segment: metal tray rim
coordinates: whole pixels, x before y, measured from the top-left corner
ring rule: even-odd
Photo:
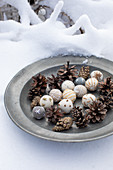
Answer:
[[[58,135],[53,136],[49,135],[50,136],[44,135],[46,136],[36,133],[32,132],[31,130],[24,127],[24,125],[18,123],[12,115],[9,105],[8,101],[9,97],[9,91],[11,87],[12,82],[14,81],[15,77],[17,77],[22,73],[26,73],[26,69],[28,69],[37,63],[41,62],[46,61],[46,62],[50,60],[54,63],[53,59],[54,60],[56,61],[58,59],[65,60],[65,61],[70,58],[70,61],[72,58],[72,63],[74,59],[79,59],[81,62],[85,60],[86,59],[83,55],[82,57],[78,56],[57,56],[53,58],[50,57],[50,58],[40,60],[27,66],[18,72],[12,79],[9,83],[5,91],[4,97],[4,101],[5,107],[9,116],[14,123],[20,128],[26,132],[34,136],[39,137],[43,139],[54,141],[63,142],[83,142],[90,141],[106,137],[113,134],[113,129],[111,124],[110,127],[110,132],[104,133],[106,134],[101,134],[98,136],[93,137],[87,136],[87,138],[77,139],[76,137],[72,139],[70,138],[65,138],[64,136],[64,139],[56,137]],[[106,59],[100,58],[94,57],[96,56],[91,56],[89,59],[88,64],[91,65],[92,65],[92,61],[94,62],[95,60],[98,64],[98,62],[102,64],[102,62],[105,66],[106,64],[110,66],[110,67],[106,66],[107,71],[109,70],[113,74],[112,70],[109,69],[113,66],[113,62]],[[49,134],[53,133],[57,134],[61,134],[62,136],[62,133],[50,132],[49,133]],[[55,64],[57,64],[56,62]],[[23,112],[22,114],[24,114]]]

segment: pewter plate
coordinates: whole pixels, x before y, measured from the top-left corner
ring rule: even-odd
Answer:
[[[113,134],[113,115],[112,110],[108,113],[104,121],[100,123],[95,124],[91,124],[87,127],[82,129],[77,129],[73,124],[73,126],[70,130],[59,133],[60,132],[54,132],[51,130],[53,126],[54,125],[49,124],[44,120],[46,119],[39,120],[39,121],[33,118],[30,108],[30,103],[27,97],[29,89],[30,89],[31,77],[37,74],[37,73],[41,73],[45,75],[45,76],[49,76],[53,73],[54,75],[58,69],[68,61],[70,61],[70,64],[76,64],[78,69],[80,68],[83,62],[86,58],[85,57],[75,56],[69,55],[71,56],[59,56],[52,58],[44,59],[27,66],[14,76],[14,77],[8,85],[5,94],[4,100],[6,109],[8,113],[8,114],[14,123],[23,130],[34,136],[49,140],[63,142],[77,142],[90,141],[105,137],[109,135]],[[113,79],[113,62],[110,61],[102,58],[97,58],[93,56],[91,56],[88,60],[87,66],[88,65],[89,65],[91,69],[91,71],[97,69],[101,71],[104,75],[104,77],[111,76]],[[75,105],[81,105],[81,100],[77,100]],[[98,94],[96,91],[95,95],[98,96]]]

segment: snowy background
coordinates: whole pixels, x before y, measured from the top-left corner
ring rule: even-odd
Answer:
[[[60,54],[77,54],[90,56],[92,54],[98,57],[102,57],[113,60],[112,52],[113,54],[113,0],[65,0],[58,3],[58,0],[48,0],[44,3],[55,9],[52,15],[46,22],[42,22],[33,11],[26,0],[0,0],[0,6],[7,3],[17,8],[19,12],[21,20],[21,23],[10,20],[0,21],[0,56],[1,60],[0,65],[0,75],[1,79],[0,84],[0,130],[0,170],[31,170],[37,169],[41,170],[50,169],[58,170],[62,169],[81,170],[113,170],[113,136],[107,137],[107,138],[91,142],[70,144],[66,143],[59,143],[46,141],[32,136],[24,132],[14,125],[7,115],[3,102],[4,91],[8,83],[17,72],[25,66],[39,59]],[[73,20],[75,24],[71,28],[66,28],[61,22],[57,21],[58,15],[62,10],[68,14]],[[76,35],[77,30],[81,27],[86,32],[83,34]]]

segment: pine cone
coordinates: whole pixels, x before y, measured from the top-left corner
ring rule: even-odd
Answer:
[[[105,107],[107,110],[108,112],[112,107],[113,109],[113,95],[112,98],[109,94],[106,96],[100,95],[99,98],[99,100],[105,105],[107,106]]]
[[[61,119],[60,119],[53,128],[53,131],[57,131],[55,132],[67,130],[71,128],[73,123],[73,121],[71,117],[65,117]]]
[[[48,82],[50,89],[61,89],[61,86],[62,82],[57,75],[56,77],[52,74],[51,76],[53,77],[46,77],[48,78]]]
[[[40,97],[38,96],[34,97],[34,98],[31,103],[31,109],[32,109],[36,106],[38,106],[40,101]]]
[[[86,109],[87,114],[91,115],[90,116],[90,121],[93,123],[100,122],[104,120],[107,112],[106,105],[104,105],[101,101],[97,100],[96,102],[92,102],[94,103],[89,105],[89,109]]]
[[[79,72],[79,77],[84,77],[82,78],[87,79],[89,76],[90,75],[89,70],[89,66],[82,66]]]
[[[82,108],[81,109],[78,105],[78,107],[74,107],[72,111],[71,111],[73,119],[73,121],[75,121],[76,126],[80,128],[82,128],[87,127],[87,126],[89,122],[89,115],[88,114],[84,115]]]
[[[65,80],[69,80],[74,81],[78,76],[77,77],[78,72],[77,74],[77,69],[75,68],[76,66],[75,65],[71,66],[69,65],[69,61],[66,62],[68,63],[59,69],[57,74],[60,79],[64,81]]]
[[[45,78],[46,77],[40,74],[36,75],[38,76],[32,77],[33,83],[31,85],[33,88],[29,90],[28,96],[30,100],[33,100],[35,96],[40,96],[44,95],[45,91],[46,91],[47,83],[47,79]]]
[[[108,78],[104,79],[104,82],[100,82],[99,84],[99,88],[100,94],[104,95],[105,96],[109,95],[113,96],[113,80],[112,82],[111,77],[106,77]]]
[[[53,106],[51,108],[47,108],[46,111],[46,117],[48,120],[48,121],[53,123],[56,124],[58,120],[62,117],[63,117],[63,113],[60,108],[57,107],[57,105]]]

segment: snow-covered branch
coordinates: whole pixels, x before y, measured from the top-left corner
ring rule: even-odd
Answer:
[[[41,21],[38,16],[38,14],[37,16],[33,10],[32,10],[30,5],[29,4],[27,0],[2,0],[8,4],[9,4],[13,6],[18,9],[19,15],[20,15],[20,19],[22,24],[29,25],[30,23],[32,24],[36,24],[41,23]]]
[[[65,29],[65,33],[69,35],[72,35],[76,33],[76,31],[80,29],[81,27],[83,29],[85,33],[90,33],[92,29],[93,30],[96,30],[96,28],[92,25],[90,20],[88,16],[85,14],[79,17],[79,18],[73,26],[69,28]]]
[[[50,17],[50,21],[55,22],[57,20],[58,16],[59,15],[64,4],[64,2],[63,1],[59,1],[55,7],[53,12]]]

